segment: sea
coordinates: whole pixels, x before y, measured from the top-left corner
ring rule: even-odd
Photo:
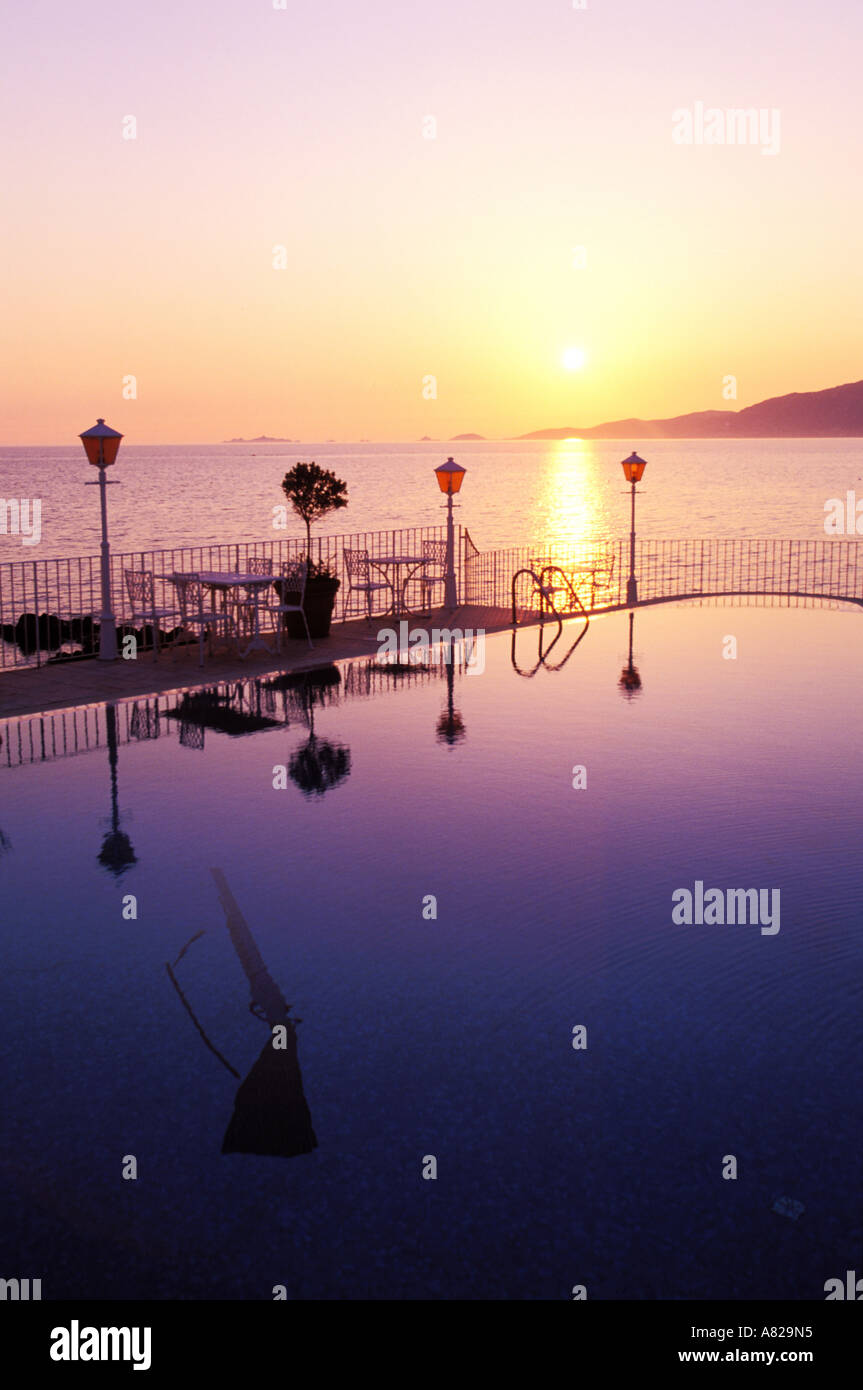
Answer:
[[[314,460],[347,482],[349,505],[315,528],[315,536],[440,524],[446,513],[432,470],[451,455],[467,470],[455,515],[480,549],[629,533],[630,497],[619,462],[635,448],[648,462],[637,500],[637,532],[643,537],[824,537],[827,503],[855,491],[863,500],[863,439],[639,440],[619,441],[467,441],[415,443],[323,442],[255,444],[123,445],[109,477],[113,486],[108,493],[110,541],[116,553],[210,543],[260,541],[303,534],[302,523],[290,513],[284,527],[282,477],[297,462]],[[99,509],[97,489],[84,487],[96,477],[77,441],[68,447],[0,447],[0,499],[40,502],[41,533],[35,545],[13,531],[4,508],[0,512],[0,562],[98,554]]]

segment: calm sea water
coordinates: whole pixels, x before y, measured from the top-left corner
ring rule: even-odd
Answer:
[[[444,517],[432,470],[451,453],[468,469],[457,515],[481,549],[629,531],[629,503],[619,462],[635,446],[648,461],[638,508],[638,531],[645,536],[824,536],[824,502],[853,488],[863,498],[863,444],[862,440],[564,442],[384,444],[305,443],[301,445],[187,446],[124,446],[109,476],[123,485],[109,490],[111,540],[118,552],[208,542],[260,540],[301,534],[302,526],[291,517],[288,531],[273,532],[273,508],[284,501],[280,480],[298,459],[315,459],[348,481],[350,505],[333,516],[320,534],[434,524]],[[42,542],[25,548],[18,537],[0,535],[0,561],[98,553],[99,515],[97,490],[83,485],[95,476],[77,442],[68,448],[0,448],[0,496],[42,499]]]
[[[627,658],[627,615],[598,618],[560,671],[518,676],[506,634],[488,640],[484,674],[386,681],[369,699],[354,667],[331,668],[309,691],[259,682],[117,710],[117,765],[105,747],[54,758],[50,725],[2,725],[4,761],[23,745],[50,760],[0,770],[0,1037],[5,1057],[0,1195],[6,1273],[43,1278],[43,1298],[269,1298],[278,1283],[294,1298],[567,1298],[579,1282],[593,1299],[824,1299],[824,1282],[860,1265],[860,1052],[863,785],[854,751],[863,673],[860,613],[710,607],[647,609],[635,614],[634,658],[641,689],[630,699],[618,684]],[[781,927],[673,925],[672,893],[701,879],[706,886],[779,888]],[[274,1062],[269,1023],[281,995],[298,1019],[296,1053]],[[247,921],[250,939],[228,931],[210,869],[221,867]],[[121,878],[111,871],[112,791],[129,862]],[[536,658],[536,630],[517,634],[516,664],[529,670]],[[274,1135],[309,1152],[261,1156]],[[565,658],[580,628],[568,624],[553,660]],[[123,1155],[137,1156],[138,1180],[122,1180]],[[438,1159],[437,1181],[421,1179],[424,1155]],[[572,789],[573,765],[587,767],[587,789]],[[273,789],[273,766],[289,768],[286,789]],[[725,1155],[737,1157],[737,1180],[722,1179]],[[574,1026],[587,1028],[587,1050],[572,1049]],[[125,894],[137,897],[137,920],[123,918]],[[438,900],[435,920],[422,916],[428,894]],[[737,638],[737,659],[723,658],[729,633]]]

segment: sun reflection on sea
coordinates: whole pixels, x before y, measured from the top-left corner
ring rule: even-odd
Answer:
[[[541,492],[536,505],[536,539],[548,550],[566,548],[612,534],[612,527],[606,500],[607,488],[603,483],[600,463],[592,440],[565,439],[559,441],[547,458]]]

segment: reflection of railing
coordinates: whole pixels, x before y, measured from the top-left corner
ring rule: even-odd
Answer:
[[[403,688],[407,685],[428,684],[439,681],[444,673],[439,665],[430,661],[399,664],[373,660],[369,661],[354,661],[347,664],[343,671],[343,694],[350,698],[369,698],[381,693],[394,691]],[[460,663],[456,658],[456,670],[465,664],[463,656]]]
[[[101,749],[108,745],[106,705],[81,707],[32,716],[26,716],[0,722],[0,763],[10,767],[59,759]],[[121,744],[157,738],[165,732],[164,717],[168,708],[169,696],[123,702],[116,705],[117,743]]]
[[[175,736],[184,747],[203,748],[206,727],[225,733],[257,732],[274,723],[286,723],[302,718],[306,709],[302,690],[287,692],[296,698],[286,699],[267,678],[252,678],[241,681],[223,682],[196,690],[115,702],[117,745]],[[0,766],[13,767],[56,760],[108,747],[106,705],[81,707],[0,721]],[[446,667],[431,653],[424,663],[405,665],[387,665],[371,657],[345,663],[339,669],[341,680],[315,695],[317,703],[337,704],[354,698],[368,698],[418,684],[434,683],[446,679]],[[195,703],[230,713],[233,718],[204,718]],[[454,660],[455,671],[462,672],[471,654],[463,647]]]
[[[728,596],[767,596],[785,600],[836,601],[863,605],[863,552],[858,541],[832,540],[733,539],[636,540],[635,563],[639,604]],[[525,568],[539,571],[543,564],[556,564],[569,574],[585,606],[592,613],[626,606],[626,583],[629,566],[629,541],[601,539],[556,547],[541,555],[534,546],[464,555],[463,602],[505,608],[511,603],[511,581],[518,570]],[[543,599],[535,589],[530,600],[530,611],[540,612]]]
[[[0,564],[0,667],[41,665],[59,652],[95,652],[101,599],[99,558],[91,556],[72,559],[51,559]],[[111,587],[113,608],[118,624],[132,623],[131,608],[123,577],[124,570],[153,571],[157,578],[158,605],[176,609],[175,589],[159,578],[177,572],[216,571],[246,572],[251,558],[270,560],[276,573],[282,563],[304,557],[306,540],[294,538],[117,553],[111,556]],[[398,554],[421,554],[424,541],[444,539],[445,527],[432,526],[312,537],[312,560],[328,567],[341,581],[334,615],[337,621],[344,617],[348,590],[343,554],[345,547],[367,550],[371,559]],[[390,591],[381,591],[378,607],[385,610],[392,599]],[[465,550],[457,529],[456,554]]]

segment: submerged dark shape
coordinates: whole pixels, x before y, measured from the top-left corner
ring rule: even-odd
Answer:
[[[304,1093],[297,1052],[296,1031],[292,1022],[286,1021],[286,1045],[285,1049],[273,1047],[273,1038],[268,1040],[236,1095],[233,1112],[222,1143],[222,1154],[241,1153],[278,1157],[292,1157],[312,1152],[318,1146],[309,1109]]]
[[[289,1017],[290,1007],[264,963],[252,934],[220,870],[213,868],[212,873],[218,889],[232,943],[251,987],[250,1010],[270,1026],[271,1035],[236,1095],[233,1112],[223,1140],[222,1153],[244,1153],[265,1156],[292,1157],[311,1152],[318,1145],[304,1093],[297,1052],[296,1025]],[[285,1047],[276,1046],[272,1029],[281,1024],[285,1031]]]

